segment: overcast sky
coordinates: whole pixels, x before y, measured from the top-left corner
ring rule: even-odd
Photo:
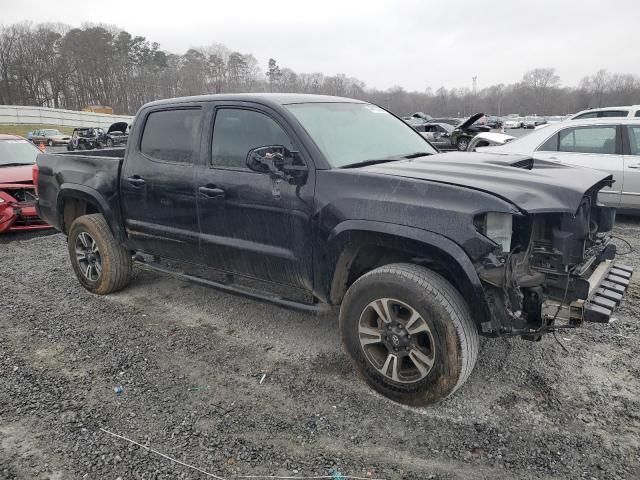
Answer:
[[[564,85],[575,85],[584,76],[603,68],[613,72],[640,74],[640,55],[638,51],[638,29],[640,25],[640,0],[537,0],[529,1],[463,0],[443,1],[323,0],[314,2],[301,0],[241,0],[115,1],[62,0],[58,1],[0,0],[0,21],[5,25],[26,20],[35,22],[58,21],[77,26],[84,22],[97,22],[116,25],[130,32],[160,43],[163,49],[182,54],[190,47],[221,43],[234,50],[255,55],[264,71],[269,57],[298,72],[344,73],[363,80],[368,87],[386,88],[396,85],[415,90],[471,86],[472,77],[477,76],[478,89],[496,83],[509,83],[519,80],[525,71],[537,67],[555,67]]]

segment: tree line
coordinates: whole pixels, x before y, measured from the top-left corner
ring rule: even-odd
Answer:
[[[525,73],[520,81],[510,84],[499,84],[477,90],[468,87],[427,89],[421,92],[410,92],[399,86],[384,90],[366,87],[363,81],[340,73],[330,76],[319,73],[299,73],[280,65],[271,57],[263,71],[253,55],[232,50],[221,44],[189,49],[183,55],[162,50],[159,44],[114,27],[89,24],[76,28],[63,24],[42,24],[21,23],[0,27],[0,105],[32,105],[79,110],[90,105],[108,105],[118,114],[133,114],[144,103],[158,99],[207,93],[260,92],[290,92],[323,94],[352,97],[376,103],[400,115],[421,111],[437,116],[463,117],[479,111],[496,115],[516,114],[560,115],[594,107],[640,103],[640,75],[611,73],[603,69],[583,78],[576,87],[563,86],[554,68],[537,68]]]

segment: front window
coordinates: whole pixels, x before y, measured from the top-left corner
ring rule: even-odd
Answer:
[[[25,140],[0,140],[0,167],[12,165],[30,165],[35,164],[37,155],[41,152],[29,142]]]
[[[632,155],[640,155],[640,127],[636,126],[627,126],[627,130],[629,139],[630,153]]]
[[[397,159],[421,152],[428,154],[436,153],[435,149],[418,133],[404,122],[378,107],[370,104],[350,103],[306,103],[285,106],[300,122],[318,146],[332,167],[341,167],[359,163],[387,159]]]
[[[285,132],[274,120],[262,113],[250,110],[223,108],[216,113],[212,143],[212,157],[211,162],[213,166],[227,167],[245,169],[247,156],[250,150],[260,147],[271,146],[283,146],[290,150],[294,150],[294,146]]]

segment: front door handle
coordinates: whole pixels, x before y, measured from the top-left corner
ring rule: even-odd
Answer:
[[[145,185],[145,180],[141,177],[138,175],[134,175],[132,176],[127,178],[127,181],[132,185],[136,187],[140,187]]]
[[[639,169],[640,169],[640,163],[636,164],[628,165],[628,168]]]
[[[215,199],[223,199],[225,195],[225,191],[222,189],[214,185],[208,185],[199,187],[198,191],[204,196],[208,198]]]

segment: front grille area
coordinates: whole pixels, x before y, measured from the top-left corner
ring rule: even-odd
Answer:
[[[5,188],[4,190],[19,203],[24,203],[33,204],[37,199],[36,193],[34,188]]]

